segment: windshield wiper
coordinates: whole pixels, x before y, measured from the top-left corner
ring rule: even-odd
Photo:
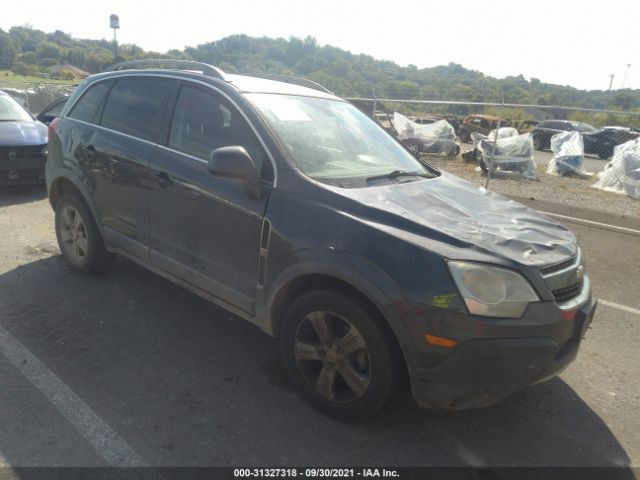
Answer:
[[[409,172],[402,170],[394,170],[386,174],[368,177],[366,179],[367,182],[383,179],[389,179],[393,180],[399,177],[413,177],[434,178],[434,175],[424,172]]]

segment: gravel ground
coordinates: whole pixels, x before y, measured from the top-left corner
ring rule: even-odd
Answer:
[[[611,193],[590,187],[597,179],[595,175],[591,178],[585,179],[574,177],[560,177],[546,174],[547,163],[551,155],[547,152],[536,152],[537,171],[540,182],[515,179],[491,177],[489,188],[494,191],[506,195],[551,202],[624,216],[640,218],[640,201],[627,196]],[[487,178],[482,173],[476,170],[477,164],[464,163],[461,156],[451,159],[435,156],[426,156],[422,158],[438,168],[483,186]],[[463,151],[468,150],[469,146],[464,144]],[[601,161],[603,169],[606,162]]]

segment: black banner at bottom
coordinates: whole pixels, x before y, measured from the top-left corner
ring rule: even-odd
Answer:
[[[298,467],[219,467],[185,468],[167,467],[121,468],[102,467],[0,467],[0,480],[112,480],[212,480],[255,479],[259,478],[276,479],[373,479],[430,480],[533,480],[537,479],[588,480],[640,480],[640,467],[500,467],[496,468],[482,467]]]

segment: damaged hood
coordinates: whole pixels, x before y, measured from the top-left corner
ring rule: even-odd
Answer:
[[[577,252],[576,239],[573,233],[557,222],[519,203],[443,172],[439,178],[355,189],[330,188],[334,192],[348,201],[342,207],[346,212],[368,221],[407,231],[424,237],[454,243],[462,247],[473,248],[526,265],[538,266],[561,262]]]

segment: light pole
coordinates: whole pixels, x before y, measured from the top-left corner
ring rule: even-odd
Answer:
[[[625,86],[628,74],[629,69],[631,65],[632,64],[627,64],[626,67],[625,73],[624,75],[622,84],[621,88],[622,90]]]
[[[119,16],[115,14],[111,14],[110,17],[110,28],[112,28],[114,33],[114,63],[118,63],[118,47],[117,43],[116,32],[120,27],[119,20]]]
[[[614,74],[610,74],[610,80],[609,87],[608,91],[610,92],[611,91],[614,77]]]

